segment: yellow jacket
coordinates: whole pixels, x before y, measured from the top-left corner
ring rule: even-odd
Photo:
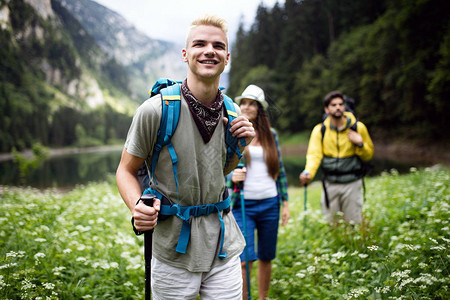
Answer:
[[[330,117],[326,118],[323,123],[317,124],[312,131],[307,152],[305,170],[310,173],[312,179],[316,174],[318,169],[321,164],[328,180],[332,182],[350,182],[363,176],[357,172],[361,167],[361,161],[368,161],[373,158],[374,148],[373,143],[366,127],[363,123],[356,120],[355,116],[349,112],[344,112],[347,118],[347,122],[343,129],[339,131],[330,124]],[[356,127],[358,133],[362,136],[363,142],[363,147],[359,147],[353,144],[349,139],[347,133],[357,121]],[[326,126],[323,139],[322,138],[322,125]]]

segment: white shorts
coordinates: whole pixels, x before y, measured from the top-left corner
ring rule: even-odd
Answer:
[[[154,300],[180,299],[197,299],[198,295],[204,300],[217,300],[221,299],[234,300],[242,300],[242,280],[241,263],[238,255],[225,264],[214,268],[209,272],[190,272],[185,269],[170,266],[160,261],[153,257],[151,264],[151,277],[152,295]]]

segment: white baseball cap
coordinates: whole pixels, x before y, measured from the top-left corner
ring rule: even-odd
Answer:
[[[241,95],[235,98],[235,101],[239,106],[242,99],[251,99],[257,101],[262,105],[264,109],[268,109],[268,104],[265,100],[265,95],[263,90],[259,87],[255,85],[251,84],[245,89]]]

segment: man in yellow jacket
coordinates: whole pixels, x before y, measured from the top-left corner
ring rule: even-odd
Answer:
[[[362,222],[362,179],[364,172],[362,162],[371,160],[374,152],[374,147],[366,126],[361,122],[357,121],[353,114],[345,111],[344,95],[338,91],[332,91],[325,96],[324,101],[325,112],[328,116],[323,123],[317,124],[312,131],[306,157],[306,165],[299,178],[302,185],[309,183],[314,177],[320,165],[324,174],[322,197],[321,203],[324,215],[332,223],[335,219],[336,213],[342,212],[344,219],[348,222],[358,224]]]

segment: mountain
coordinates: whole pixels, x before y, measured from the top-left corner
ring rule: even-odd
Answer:
[[[174,45],[163,41],[154,40],[142,34],[117,14],[91,1],[31,0],[0,0],[0,152],[8,152],[15,148],[19,150],[28,148],[37,143],[52,147],[71,146],[90,146],[123,141],[126,135],[133,114],[138,104],[148,97],[147,91],[156,77],[184,78],[185,72],[181,73],[183,66],[180,56],[178,65]]]
[[[185,64],[182,60],[181,53],[182,45],[176,45],[170,42],[150,38],[138,30],[124,18],[115,12],[91,0],[59,0],[64,7],[73,15],[94,39],[99,46],[108,56],[114,59],[126,68],[130,81],[130,88],[133,98],[141,100],[148,96],[147,92],[151,88],[151,83],[160,77],[168,77],[177,80],[182,80],[186,75],[186,68]]]

